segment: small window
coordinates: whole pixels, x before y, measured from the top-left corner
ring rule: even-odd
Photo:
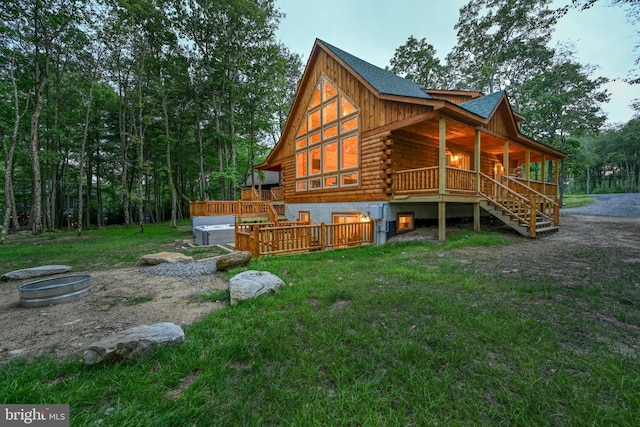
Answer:
[[[325,178],[324,179],[324,187],[326,188],[330,188],[337,187],[338,185],[338,180],[337,176],[330,176]]]
[[[415,229],[414,218],[414,212],[407,212],[403,213],[397,213],[397,225],[396,229],[397,233],[401,233],[413,230]]]
[[[305,222],[310,222],[310,211],[299,211],[298,216],[298,221]]]
[[[357,185],[358,183],[358,173],[352,173],[348,174],[345,174],[341,175],[341,186],[350,186]]]
[[[310,190],[317,189],[321,189],[322,187],[321,179],[310,179],[309,182],[309,188]]]
[[[297,181],[296,184],[296,191],[303,191],[307,190],[307,181],[305,180],[303,181]]]

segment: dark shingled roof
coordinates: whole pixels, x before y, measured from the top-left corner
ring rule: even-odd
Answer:
[[[461,104],[459,106],[471,112],[484,118],[488,118],[494,110],[502,98],[502,97],[506,91],[502,90],[488,95],[482,96]]]
[[[321,40],[319,41],[330,50],[334,54],[344,62],[381,94],[427,99],[433,99],[433,97],[427,93],[417,84],[371,64]]]

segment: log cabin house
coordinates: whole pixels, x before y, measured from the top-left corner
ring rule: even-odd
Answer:
[[[281,138],[267,158],[257,169],[280,172],[286,217],[291,221],[306,220],[315,223],[345,223],[372,220],[374,224],[374,242],[381,243],[396,234],[412,230],[419,224],[437,223],[439,239],[445,240],[447,218],[473,218],[474,228],[479,230],[481,215],[493,215],[522,234],[533,238],[559,229],[559,209],[557,198],[559,161],[567,154],[520,134],[519,125],[524,118],[512,110],[506,93],[501,91],[485,95],[479,92],[425,89],[414,83],[375,66],[321,40],[316,39]],[[534,165],[542,179],[532,181],[531,172]]]

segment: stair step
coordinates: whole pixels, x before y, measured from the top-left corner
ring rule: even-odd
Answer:
[[[545,234],[559,231],[559,227],[557,226],[547,226],[549,227],[537,228],[536,230],[536,234]]]

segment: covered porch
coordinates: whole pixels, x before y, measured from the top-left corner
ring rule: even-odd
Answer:
[[[514,128],[509,131],[502,120],[492,120],[485,126],[472,127],[450,118],[434,115],[389,132],[385,140],[387,160],[390,166],[387,170],[387,196],[390,203],[438,202],[439,238],[443,241],[446,222],[445,203],[472,203],[474,207],[474,228],[479,229],[481,208],[497,217],[523,235],[534,238],[541,234],[558,230],[559,222],[558,183],[559,177],[559,161],[565,154],[523,136]],[[509,139],[501,135],[513,135]],[[492,127],[501,127],[492,131]]]

